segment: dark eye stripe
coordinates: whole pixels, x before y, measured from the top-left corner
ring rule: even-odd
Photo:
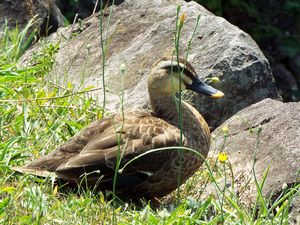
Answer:
[[[184,68],[183,73],[192,79],[195,77],[195,74],[190,70],[186,68]]]
[[[178,73],[183,72],[184,74],[192,79],[195,77],[194,73],[192,72],[188,69],[187,68],[183,68],[177,65],[173,65],[173,68],[171,65],[167,67],[164,67],[169,70],[175,72],[173,73]]]
[[[165,59],[161,61],[161,67],[159,68],[165,69],[178,73],[183,72],[184,74],[192,79],[196,77],[197,77],[196,73],[194,69],[190,63],[185,60],[181,58],[179,60],[179,65],[175,62],[177,61],[172,61],[168,59]]]

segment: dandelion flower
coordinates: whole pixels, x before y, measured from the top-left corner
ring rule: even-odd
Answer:
[[[224,135],[228,135],[229,131],[229,129],[228,125],[225,125],[222,129],[222,130],[224,134]]]
[[[182,13],[179,18],[179,28],[182,28],[184,22],[186,17],[186,14],[184,13]]]
[[[53,191],[53,195],[56,196],[58,191],[58,187],[59,186],[55,185]]]
[[[182,13],[180,16],[180,23],[184,23],[186,17],[186,13]]]
[[[218,77],[211,77],[211,82],[214,83],[218,83],[220,81]]]
[[[218,159],[221,163],[224,163],[228,158],[227,154],[225,152],[221,152],[220,154],[219,152]]]

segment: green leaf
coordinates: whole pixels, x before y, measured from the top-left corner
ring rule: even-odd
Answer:
[[[16,188],[11,186],[7,186],[9,187],[4,187],[0,189],[0,192],[5,192],[10,194],[15,192],[16,190]]]
[[[5,208],[9,203],[10,201],[10,197],[7,197],[3,199],[0,203],[0,214],[2,214],[4,212]]]

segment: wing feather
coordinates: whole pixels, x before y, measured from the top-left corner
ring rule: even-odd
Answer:
[[[112,182],[114,169],[117,161],[118,151],[120,151],[122,156],[121,166],[138,155],[149,150],[169,146],[179,146],[180,134],[178,129],[161,119],[152,117],[147,113],[131,113],[125,114],[125,119],[118,114],[111,119],[101,120],[94,123],[75,136],[66,143],[61,146],[52,154],[33,163],[28,166],[30,168],[51,168],[51,171],[55,171],[59,178],[63,179],[70,182],[80,182],[84,173],[89,184],[101,180],[100,182]],[[137,182],[143,182],[147,177],[163,168],[164,164],[171,156],[171,152],[167,151],[146,155],[140,159],[135,161],[127,167],[119,177],[121,185],[126,185],[126,176],[130,184],[136,185]]]

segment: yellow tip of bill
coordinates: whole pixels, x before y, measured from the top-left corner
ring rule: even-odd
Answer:
[[[214,94],[209,97],[216,99],[219,98],[222,98],[224,95],[224,93],[220,91],[219,91]]]

